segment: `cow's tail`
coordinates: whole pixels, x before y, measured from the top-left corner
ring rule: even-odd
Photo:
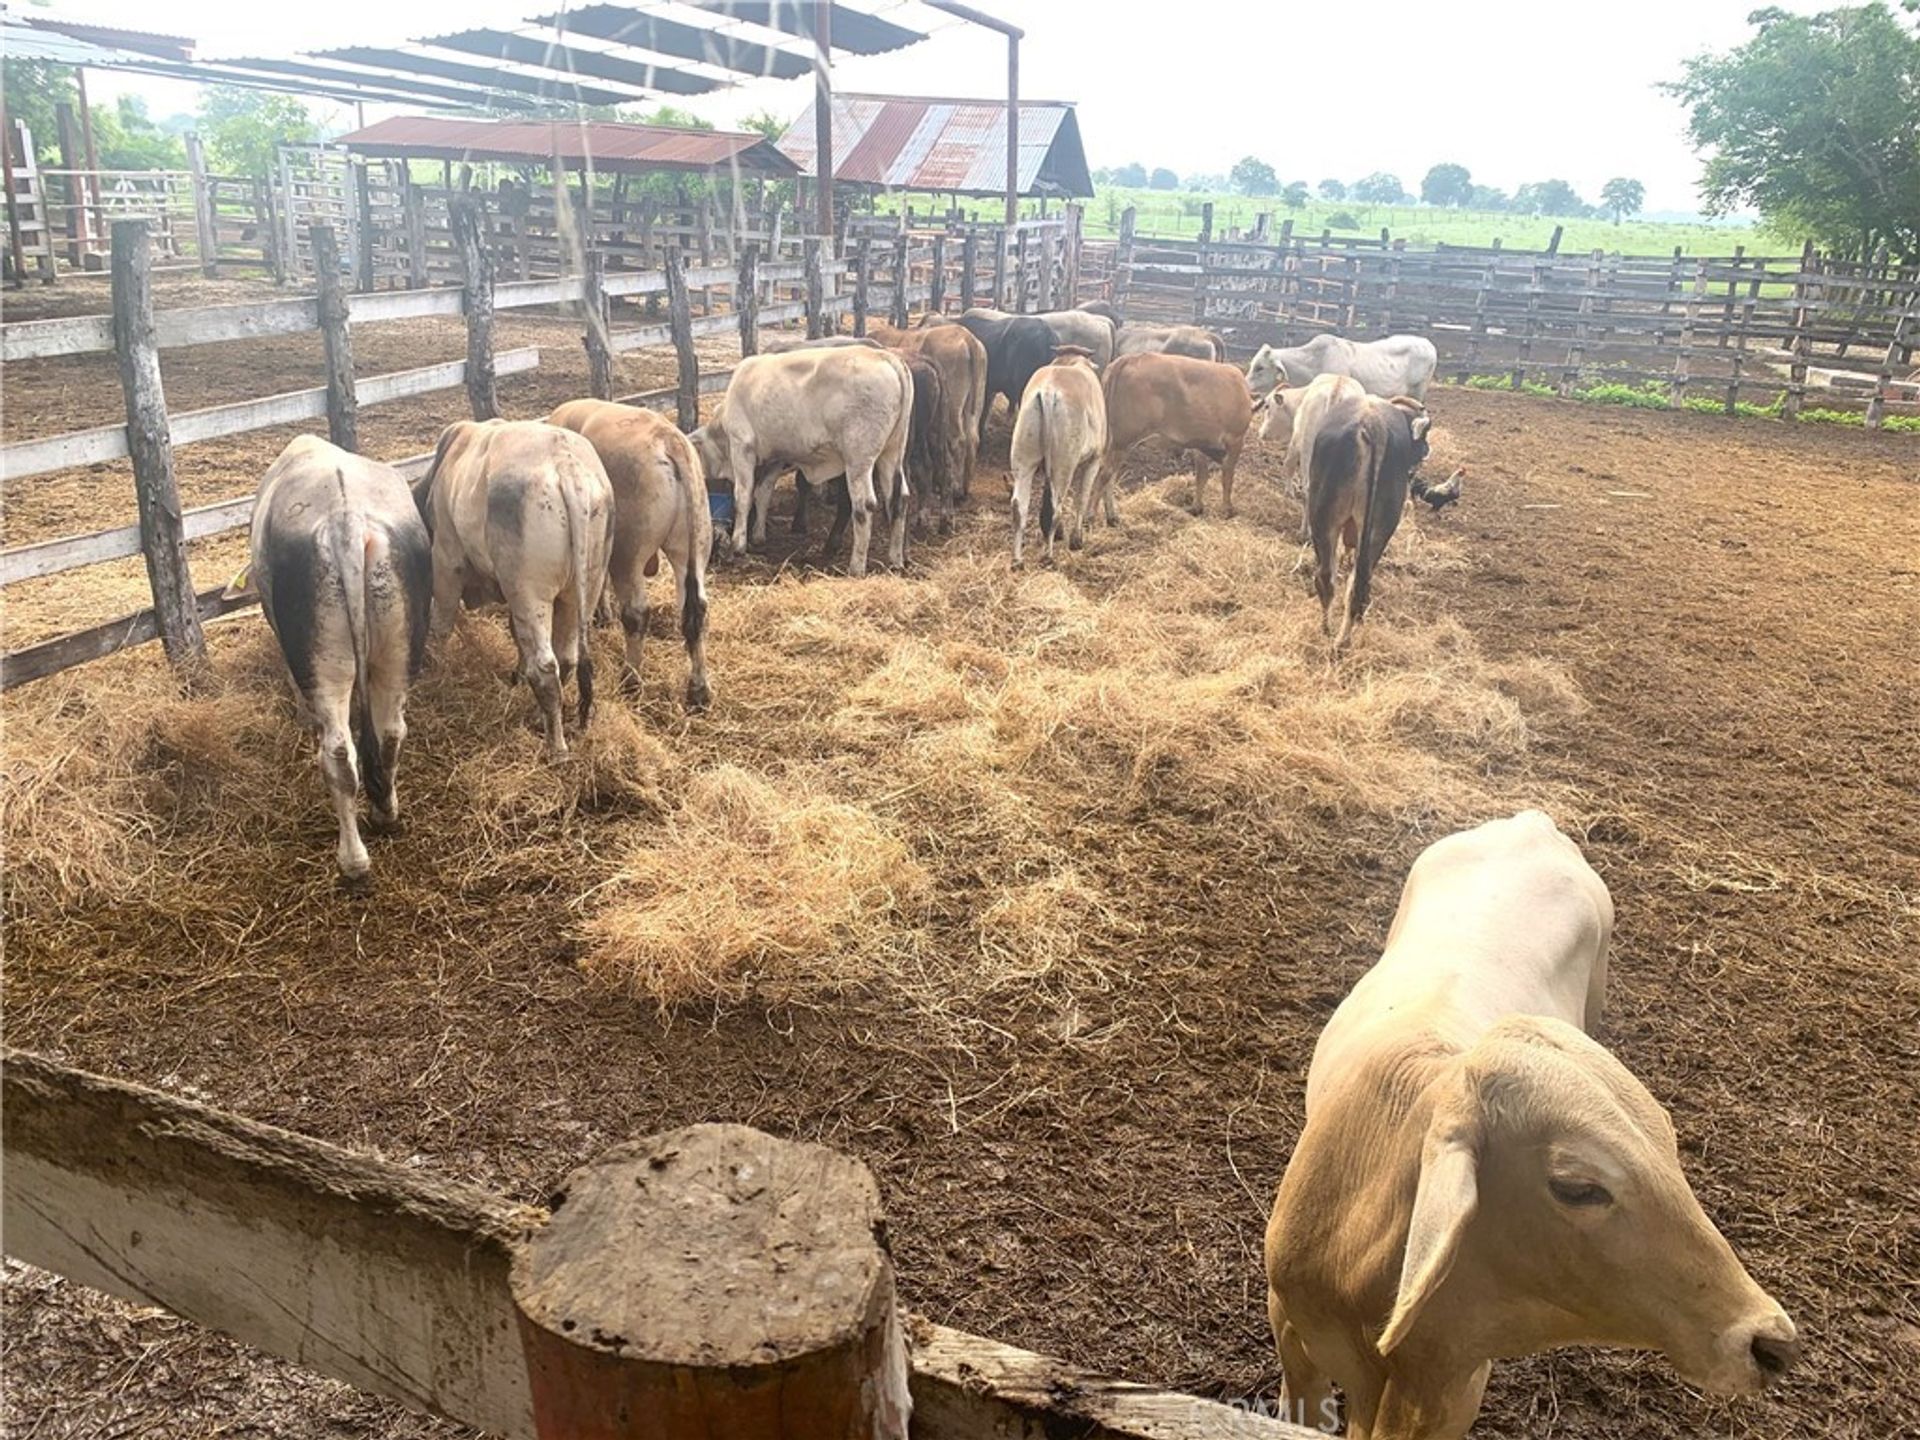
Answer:
[[[1368,607],[1374,560],[1371,544],[1375,507],[1387,447],[1370,427],[1364,426],[1354,435],[1356,455],[1365,472],[1364,506],[1348,601],[1348,625],[1357,624]]]
[[[1049,415],[1050,405],[1054,392],[1049,388],[1041,388],[1034,396],[1035,421],[1041,461],[1042,485],[1040,504],[1041,533],[1046,544],[1052,546],[1056,516],[1056,505],[1051,460],[1051,452],[1047,437],[1049,421],[1057,422],[1057,418]]]
[[[362,514],[349,509],[332,528],[334,568],[340,584],[354,666],[352,724],[362,783],[371,804],[379,814],[392,812],[393,778],[387,769],[372,704],[369,669],[371,641],[368,614],[369,553],[375,541]]]
[[[583,731],[589,722],[593,699],[594,668],[591,656],[590,629],[599,590],[606,578],[606,556],[593,550],[590,517],[582,503],[576,462],[570,462],[563,483],[563,508],[569,533],[569,547],[573,557],[576,622],[574,626],[575,656],[579,702],[578,722]]]
[[[683,636],[690,645],[705,632],[706,621],[706,566],[712,546],[712,520],[706,497],[706,478],[698,453],[690,443],[668,445],[668,454],[683,501],[689,508],[687,553],[673,558],[681,583],[681,623]]]

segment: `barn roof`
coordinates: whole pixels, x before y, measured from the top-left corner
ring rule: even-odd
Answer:
[[[1004,193],[1006,176],[1006,105],[1000,101],[838,93],[833,97],[834,181],[895,189],[991,195]],[[1092,196],[1094,192],[1072,103],[1053,101],[1020,102],[1018,186],[1021,195]],[[808,176],[816,174],[814,110],[812,102],[780,140],[778,148]]]
[[[422,116],[391,118],[343,136],[337,141],[356,153],[385,158],[415,158],[548,165],[557,157],[567,169],[590,162],[600,172],[641,172],[663,170],[702,170],[735,166],[748,173],[783,176],[797,173],[794,164],[761,135],[609,121],[479,120]]]

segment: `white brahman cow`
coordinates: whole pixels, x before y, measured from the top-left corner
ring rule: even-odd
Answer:
[[[1605,885],[1544,813],[1530,811],[1439,840],[1412,865],[1383,955],[1336,1010],[1317,1043],[1307,1080],[1305,1127],[1282,1180],[1266,1239],[1270,1318],[1286,1379],[1288,1417],[1331,1429],[1333,1382],[1345,1391],[1350,1434],[1376,1440],[1444,1440],[1464,1434],[1476,1416],[1492,1360],[1585,1343],[1661,1350],[1690,1382],[1719,1393],[1754,1393],[1796,1362],[1798,1337],[1784,1309],[1752,1280],[1688,1187],[1667,1113],[1625,1067],[1588,1035],[1604,1007],[1613,908]]]
[[[1402,395],[1421,400],[1437,366],[1437,351],[1427,338],[1399,334],[1371,342],[1358,342],[1323,333],[1299,347],[1285,348],[1263,345],[1248,365],[1246,380],[1255,395],[1265,395],[1281,382],[1301,387],[1323,374],[1345,375],[1357,380],[1368,393],[1390,399]]]
[[[1083,347],[1062,346],[1053,363],[1040,369],[1029,382],[1017,413],[1011,444],[1013,565],[1023,564],[1024,533],[1036,477],[1041,485],[1040,519],[1047,559],[1053,558],[1057,509],[1065,509],[1068,548],[1078,551],[1084,543],[1084,524],[1107,439],[1106,409],[1100,377]]]

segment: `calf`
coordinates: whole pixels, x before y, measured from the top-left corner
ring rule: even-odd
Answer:
[[[414,497],[433,540],[434,636],[441,640],[453,626],[463,598],[505,600],[522,670],[543,711],[549,757],[556,759],[568,753],[562,714],[562,689],[577,667],[580,726],[589,722],[593,695],[593,667],[585,632],[607,578],[615,523],[613,490],[593,445],[581,435],[542,422],[458,421],[443,433],[430,468],[414,488]]]
[[[1397,335],[1365,343],[1321,333],[1300,347],[1286,348],[1263,345],[1249,364],[1246,383],[1257,394],[1265,394],[1280,382],[1303,387],[1322,374],[1346,375],[1358,381],[1367,393],[1384,397],[1407,396],[1421,400],[1438,362],[1434,344],[1421,336]]]
[[[1459,1437],[1473,1423],[1493,1359],[1585,1343],[1661,1350],[1690,1382],[1719,1393],[1754,1393],[1794,1363],[1799,1348],[1792,1320],[1751,1278],[1697,1202],[1680,1167],[1673,1127],[1663,1107],[1589,1033],[1604,1006],[1613,907],[1605,885],[1548,817],[1536,810],[1439,840],[1413,863],[1382,956],[1334,1012],[1316,1046],[1307,1078],[1304,1126],[1279,1188],[1265,1242],[1269,1316],[1285,1376],[1288,1418],[1333,1429],[1333,1382],[1345,1392],[1350,1433],[1382,1437]]]
[[[295,437],[265,474],[256,499],[250,529],[250,572],[306,718],[319,736],[319,761],[338,819],[337,863],[343,876],[362,877],[371,865],[357,826],[357,792],[363,783],[375,822],[392,823],[398,816],[397,773],[407,688],[424,658],[432,596],[432,544],[400,473],[311,436]]]
[[[1426,455],[1430,419],[1420,402],[1402,397],[1389,402],[1370,395],[1349,395],[1329,403],[1307,459],[1307,524],[1315,561],[1315,589],[1323,610],[1323,634],[1328,628],[1333,591],[1337,541],[1353,554],[1344,619],[1333,647],[1336,654],[1344,650],[1369,603],[1372,573],[1401,519],[1413,473]]]
[[[690,664],[685,706],[690,710],[704,710],[712,701],[704,657],[708,617],[706,567],[713,537],[704,474],[691,444],[675,425],[650,410],[590,398],[564,403],[548,417],[548,423],[583,436],[592,445],[606,473],[613,495],[613,529],[608,580],[618,598],[626,653],[625,686],[638,691],[648,615],[647,580],[663,552],[674,569],[682,633]]]
[[[873,325],[869,333],[904,356],[919,356],[939,369],[942,387],[943,467],[951,500],[967,497],[977,462],[982,417],[987,401],[988,356],[985,347],[967,328],[953,325],[940,325],[922,329],[898,330],[886,325]],[[942,519],[943,530],[950,526],[950,503]]]
[[[1037,372],[1020,402],[1011,444],[1013,563],[1018,568],[1023,562],[1024,529],[1036,474],[1042,485],[1040,515],[1047,559],[1052,560],[1056,535],[1056,507],[1064,503],[1069,549],[1082,548],[1086,510],[1107,441],[1105,402],[1099,377],[1084,349],[1062,346],[1055,362]]]
[[[744,554],[756,487],[789,466],[821,477],[843,474],[847,477],[854,532],[849,574],[864,575],[873,515],[880,507],[875,481],[905,499],[905,467],[913,405],[913,380],[902,359],[887,350],[851,346],[752,356],[739,363],[712,419],[691,435],[707,475],[733,482],[736,503],[731,547]],[[906,515],[904,502],[892,514],[891,561],[897,567],[904,565]]]
[[[1176,355],[1138,354],[1117,358],[1103,377],[1109,440],[1099,483],[1109,525],[1118,522],[1111,490],[1129,449],[1148,436],[1157,436],[1193,453],[1194,486],[1193,513],[1204,514],[1204,487],[1209,459],[1220,462],[1223,508],[1227,518],[1233,515],[1232,491],[1235,470],[1251,420],[1253,403],[1244,379],[1233,366]]]

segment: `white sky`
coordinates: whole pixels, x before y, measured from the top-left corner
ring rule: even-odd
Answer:
[[[1694,210],[1699,162],[1685,139],[1682,108],[1654,88],[1700,48],[1730,48],[1751,33],[1744,19],[1759,0],[1614,0],[1594,14],[1530,0],[1471,0],[1448,7],[1389,0],[1312,4],[1271,0],[974,0],[978,7],[1022,25],[1021,88],[1027,97],[1076,101],[1089,162],[1094,169],[1135,160],[1187,172],[1225,173],[1241,155],[1256,153],[1288,180],[1352,179],[1378,168],[1393,171],[1413,191],[1431,163],[1458,160],[1481,182],[1510,191],[1520,182],[1564,177],[1591,201],[1607,178],[1623,173],[1644,181],[1649,210]],[[341,0],[304,4],[174,0],[161,8],[133,0],[54,0],[50,14],[193,36],[201,58],[273,55],[351,44],[382,44],[482,25],[505,28],[562,0]],[[926,43],[887,56],[839,59],[834,83],[846,91],[1004,97],[1005,39],[908,0],[852,0],[856,6],[935,33]],[[723,126],[764,107],[793,119],[808,103],[811,80],[752,82],[709,96],[674,101]],[[195,86],[96,71],[90,85],[97,100],[127,89],[146,95],[156,116],[195,108]],[[350,107],[313,103],[338,126],[352,122]],[[1788,9],[1819,9],[1822,0],[1784,0]],[[401,111],[369,105],[368,120]]]

